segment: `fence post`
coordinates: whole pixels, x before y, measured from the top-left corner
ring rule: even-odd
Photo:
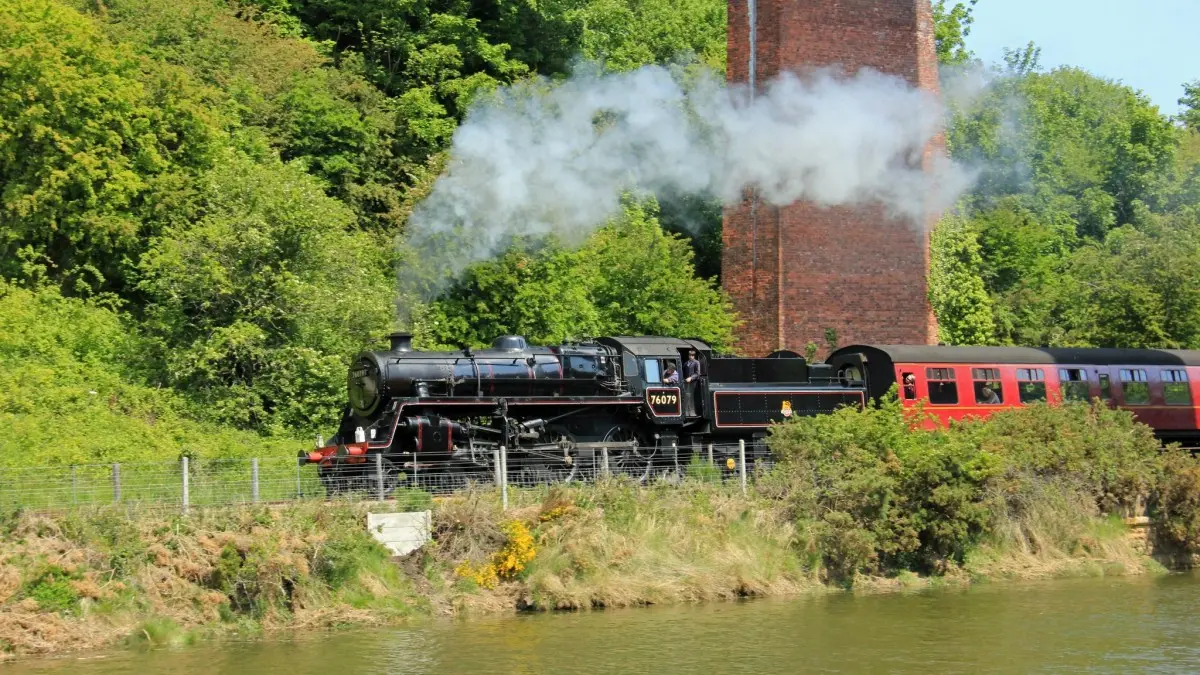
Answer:
[[[182,511],[185,516],[188,512],[190,503],[189,486],[189,458],[185,455],[182,459]]]
[[[375,464],[377,487],[377,501],[384,501],[385,495],[383,461],[382,453],[377,453],[375,456]]]
[[[741,488],[743,497],[747,496],[747,486],[746,463],[745,442],[743,438],[742,440],[739,440],[739,459],[738,463],[739,469]]]
[[[256,456],[251,462],[252,501],[254,504],[258,504],[260,500],[259,460]]]
[[[114,503],[119,503],[121,500],[121,487],[120,464],[115,462],[112,466],[112,472],[113,494]]]
[[[506,447],[502,445],[500,449],[501,478],[502,484],[502,510],[507,510],[508,504],[507,460],[507,454]]]
[[[714,466],[714,446],[711,442],[707,446],[707,458],[709,467]]]
[[[602,457],[602,461],[601,468],[603,477],[606,478],[610,477],[609,454],[607,446],[603,446],[601,449]]]
[[[71,489],[72,503],[73,505],[77,504],[77,467],[74,465],[71,466]]]
[[[676,472],[680,470],[678,451],[677,441],[672,441],[672,445],[673,461]]]
[[[297,492],[296,490],[297,499],[303,498],[302,484],[301,473],[301,466],[298,461],[296,464],[296,482]]]

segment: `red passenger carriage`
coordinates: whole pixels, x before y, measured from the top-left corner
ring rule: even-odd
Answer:
[[[915,406],[919,400],[942,423],[971,416],[985,417],[995,411],[1042,401],[1084,401],[1097,398],[1134,413],[1138,420],[1154,428],[1160,438],[1196,445],[1200,440],[1200,351],[1176,350],[908,346],[904,345],[855,345],[837,350],[827,359],[844,382],[864,381],[871,396],[880,397],[895,383],[905,406]]]

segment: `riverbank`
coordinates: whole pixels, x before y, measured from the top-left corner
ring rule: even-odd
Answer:
[[[0,516],[0,655],[44,654],[118,644],[163,645],[211,637],[395,622],[428,616],[624,607],[858,590],[874,592],[998,580],[1162,573],[1150,553],[1187,565],[1200,546],[1200,464],[1187,454],[1162,450],[1147,428],[1104,406],[1036,406],[933,432],[912,430],[909,414],[892,405],[798,420],[775,429],[770,443],[779,465],[756,475],[746,496],[735,482],[722,483],[716,467],[694,466],[672,484],[640,485],[625,481],[512,490],[505,510],[494,492],[464,492],[433,504],[433,541],[403,559],[393,560],[364,528],[368,510],[385,508],[380,503],[301,503],[275,507],[194,511],[191,515],[106,508],[49,515],[18,513]],[[1149,512],[1155,535],[1149,539],[1130,535],[1124,516]]]
[[[432,615],[474,615],[527,610],[582,609],[838,592],[844,587],[829,583],[800,542],[801,534],[776,502],[759,497],[744,498],[720,486],[702,484],[645,488],[617,483],[571,490],[513,491],[510,509],[503,512],[494,493],[471,493],[441,501],[434,507],[435,542],[403,559],[393,559],[364,531],[365,513],[380,504],[303,504],[286,507],[200,512],[187,517],[104,509],[53,516],[20,513],[6,519],[0,553],[0,643],[5,657],[61,653],[119,645],[142,646],[180,645],[204,639],[257,636],[268,632],[322,630],[339,626],[385,625]],[[989,579],[1148,573],[1162,569],[1137,549],[1120,524],[1098,519],[1083,524],[1076,550],[1046,546],[1035,552],[985,546],[963,566],[933,577],[910,574],[859,578],[855,587],[867,591],[900,590],[935,584],[965,584]]]

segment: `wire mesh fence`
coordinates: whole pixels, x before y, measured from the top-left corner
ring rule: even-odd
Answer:
[[[562,484],[585,486],[612,479],[644,484],[679,484],[696,481],[725,484],[745,492],[757,473],[772,466],[770,457],[759,448],[748,449],[744,443],[685,447],[670,446],[649,450],[626,446],[572,448],[561,453],[533,453],[500,449],[452,462],[410,457],[392,459],[377,455],[362,457],[358,463],[322,467],[302,464],[292,457],[199,459],[187,458],[171,462],[99,464],[0,468],[0,509],[53,510],[83,506],[122,505],[132,508],[171,508],[186,511],[197,508],[336,499],[390,501],[398,510],[427,508],[432,498],[470,489],[500,489],[506,496],[508,489]]]

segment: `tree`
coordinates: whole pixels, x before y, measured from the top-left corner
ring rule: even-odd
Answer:
[[[935,48],[939,63],[944,66],[962,65],[974,60],[974,54],[966,48],[965,39],[970,33],[970,28],[974,21],[973,10],[979,0],[968,0],[968,2],[957,2],[947,11],[946,0],[936,0],[932,5],[935,37]]]
[[[328,192],[352,206],[364,227],[397,230],[403,221],[397,212],[404,183],[404,158],[398,156],[399,117],[396,103],[363,77],[367,67],[360,53],[344,53],[335,65],[326,53],[328,48],[277,27],[284,8],[273,3],[256,13],[239,4],[240,14],[223,0],[107,0],[95,17],[107,34],[129,45],[152,62],[169,63],[207,85],[218,106],[228,113],[234,144],[248,154],[268,158],[277,153],[286,161],[302,159],[312,173],[328,181]]]
[[[1184,85],[1184,96],[1178,100],[1179,105],[1185,107],[1180,117],[1184,124],[1190,129],[1194,131],[1200,131],[1200,79]]]
[[[960,216],[944,217],[931,236],[931,256],[930,301],[937,317],[940,341],[954,345],[975,345],[992,344],[995,339],[995,327],[993,322],[991,300],[979,275],[984,266],[975,234]]]
[[[20,264],[24,259],[74,291],[123,288],[124,265],[137,257],[162,210],[195,173],[208,167],[222,142],[221,117],[206,105],[207,92],[176,70],[142,62],[127,49],[109,42],[89,19],[50,0],[14,0],[0,5],[0,275],[11,278],[27,276],[31,268]]]
[[[1172,166],[1179,138],[1171,124],[1145,96],[1124,85],[1105,80],[1076,68],[1060,68],[1048,73],[1031,72],[1003,79],[970,109],[961,111],[947,129],[954,158],[983,168],[970,202],[980,208],[1007,196],[1023,195],[1031,209],[1076,220],[1078,234],[1101,240],[1110,228],[1133,222],[1138,204],[1152,200],[1156,179]]]
[[[1145,233],[1126,226],[1112,231],[1103,242],[1082,247],[1066,261],[1060,283],[1053,290],[1055,312],[1070,344],[1089,346],[1200,348],[1200,290],[1193,281],[1200,272],[1200,226],[1195,222],[1156,220],[1156,227]]]
[[[203,404],[203,409],[222,422],[256,430],[307,429],[335,422],[343,403],[345,366],[351,354],[382,338],[392,321],[391,246],[373,234],[350,231],[354,215],[343,205],[325,195],[321,184],[295,164],[257,164],[232,153],[204,179],[204,218],[193,225],[173,227],[156,241],[140,263],[141,288],[151,300],[147,309],[149,331],[163,343],[163,360],[167,381]]]
[[[570,13],[571,20],[582,27],[579,48],[585,58],[602,61],[609,70],[632,70],[649,64],[691,59],[723,71],[725,67],[727,4],[724,0],[589,0]]]
[[[498,259],[470,267],[462,281],[432,304],[422,313],[420,336],[425,345],[488,345],[498,334],[524,334],[532,343],[553,344],[565,338],[621,334],[643,334],[701,338],[722,349],[731,345],[735,322],[729,301],[711,281],[695,278],[691,249],[685,239],[662,231],[651,206],[628,202],[623,215],[591,236],[579,250],[568,250],[552,243],[538,242],[535,253],[514,248]]]

